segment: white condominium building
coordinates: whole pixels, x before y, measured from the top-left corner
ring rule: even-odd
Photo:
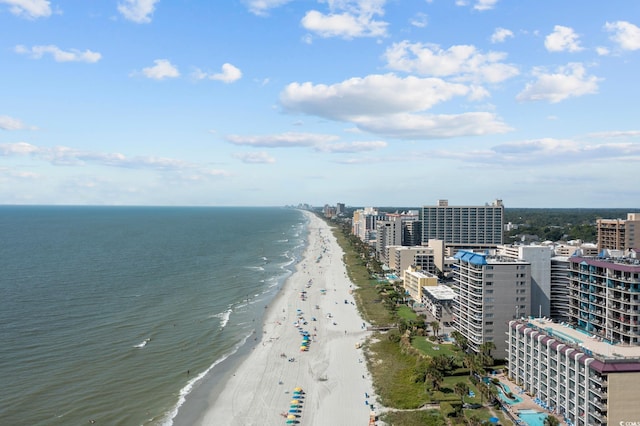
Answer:
[[[523,316],[529,315],[530,307],[531,266],[529,262],[462,250],[454,256],[457,261],[454,271],[454,290],[458,296],[454,307],[454,328],[466,338],[471,349],[478,353],[481,343],[492,341],[495,345],[494,358],[505,359],[507,346],[504,340],[508,321]]]

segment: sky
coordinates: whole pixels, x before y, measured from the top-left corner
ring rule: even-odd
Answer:
[[[366,206],[423,206],[448,198],[450,205],[480,205],[501,198],[506,207],[636,208],[640,206],[640,83],[640,0],[117,0],[0,0],[0,204],[243,206],[271,206],[296,204]]]

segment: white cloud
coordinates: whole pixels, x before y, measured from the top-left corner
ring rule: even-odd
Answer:
[[[0,130],[23,130],[28,128],[21,120],[17,119],[7,116],[0,116]]]
[[[427,14],[420,12],[419,12],[410,20],[410,24],[419,28],[423,28],[427,26],[428,24],[428,18]]]
[[[181,76],[178,70],[175,66],[171,64],[169,60],[163,59],[154,60],[155,65],[151,67],[143,68],[142,73],[145,77],[158,80],[162,80],[166,78],[175,78]]]
[[[579,44],[579,37],[572,28],[559,25],[556,25],[553,32],[546,36],[544,45],[549,52],[562,52],[560,51],[576,52],[584,49]]]
[[[30,156],[57,166],[83,166],[87,164],[94,164],[103,166],[133,169],[165,171],[195,171],[199,173],[208,173],[206,168],[183,160],[163,157],[147,156],[128,157],[120,153],[85,151],[63,146],[49,147],[40,147],[25,142],[0,144],[0,156]],[[225,171],[217,171],[217,175],[225,175]]]
[[[35,59],[40,59],[46,54],[50,54],[56,62],[80,62],[93,63],[98,62],[101,58],[101,54],[90,50],[81,51],[76,49],[63,50],[54,45],[45,45],[33,46],[30,49],[22,45],[17,45],[14,49],[16,53],[27,55]]]
[[[640,130],[630,130],[628,131],[611,131],[591,133],[586,135],[586,137],[591,138],[607,139],[616,138],[631,138],[640,137]]]
[[[427,114],[394,114],[382,117],[360,117],[356,122],[359,127],[366,131],[394,138],[422,140],[429,139],[441,139],[465,136],[475,136],[510,132],[512,129],[499,119],[495,114],[486,112],[471,112],[460,114],[443,114],[439,115]]]
[[[15,15],[31,19],[46,17],[50,16],[52,12],[50,6],[50,1],[46,0],[0,0],[0,4],[7,4],[11,13]]]
[[[452,158],[471,163],[496,164],[521,167],[524,163],[529,166],[542,165],[548,166],[553,163],[572,164],[599,162],[597,163],[614,162],[618,165],[621,161],[630,162],[640,162],[640,143],[600,143],[590,144],[570,139],[541,138],[529,140],[508,142],[483,150],[462,151],[458,150],[444,151],[446,150],[424,152],[421,156],[427,156],[432,159],[437,158]]]
[[[268,164],[275,163],[276,160],[265,152],[261,151],[262,152],[257,152],[239,153],[232,155],[236,158],[241,160],[242,162],[252,164]]]
[[[119,3],[117,7],[118,11],[128,20],[138,23],[147,23],[151,22],[151,16],[155,9],[155,5],[160,0],[123,0],[123,2]]]
[[[483,11],[493,9],[498,1],[499,0],[477,0],[473,7],[474,10]],[[468,6],[471,2],[468,0],[455,0],[455,6]]]
[[[259,147],[277,148],[302,147],[309,147],[323,144],[337,140],[339,137],[332,135],[306,133],[286,132],[286,133],[256,136],[229,135],[224,138],[232,144]]]
[[[266,16],[269,10],[274,8],[279,7],[292,1],[293,0],[245,0],[244,3],[246,3],[248,7],[250,12],[256,15],[261,16]]]
[[[546,73],[541,69],[534,69],[533,73],[537,78],[536,82],[527,83],[524,90],[516,96],[518,101],[547,101],[551,103],[556,103],[568,98],[597,93],[599,77],[588,75],[582,63],[570,63],[565,66],[559,67],[555,73]]]
[[[239,80],[242,76],[241,70],[229,63],[222,64],[222,73],[209,74],[198,69],[193,73],[194,78],[199,80],[204,79],[208,79],[221,81],[225,83],[231,83]]]
[[[513,38],[514,34],[511,30],[499,27],[495,29],[495,30],[491,37],[491,42],[494,43],[500,43],[504,42],[507,38]]]
[[[290,83],[280,95],[280,101],[284,108],[290,111],[314,115],[341,121],[351,121],[363,116],[378,116],[400,112],[426,110],[439,103],[449,100],[455,96],[466,96],[470,90],[467,86],[461,84],[449,83],[437,78],[420,78],[411,76],[402,78],[392,74],[370,75],[364,78],[352,78],[337,84],[330,85],[306,83]]]
[[[358,141],[360,142],[345,143],[335,143],[318,145],[315,149],[322,152],[339,153],[357,153],[371,151],[387,147],[387,142],[383,141]]]
[[[480,52],[472,45],[454,45],[445,51],[435,44],[409,43],[407,40],[394,44],[386,50],[384,56],[387,61],[387,66],[392,69],[407,72],[413,72],[425,75],[443,77],[448,76],[453,77],[461,81],[471,81],[497,83],[520,74],[515,66],[501,62],[507,57],[506,53],[500,52],[491,52],[484,54]]]
[[[610,53],[609,49],[605,47],[599,46],[600,47],[596,47],[596,53],[601,56],[606,56],[610,54]]]
[[[476,4],[474,5],[474,9],[477,10],[481,11],[493,9],[498,1],[499,0],[478,0]]]
[[[36,154],[40,151],[36,146],[23,142],[17,142],[19,143],[14,143],[0,144],[0,153],[4,156],[23,155]]]
[[[605,29],[613,34],[610,38],[619,45],[622,50],[636,50],[640,49],[640,28],[626,21],[617,21],[615,22],[607,22],[605,25]]]
[[[384,15],[384,5],[387,0],[327,0],[330,10],[328,14],[313,10],[307,12],[301,22],[304,28],[322,37],[341,37],[347,39],[358,37],[379,37],[386,36],[388,23],[384,21],[375,20],[375,17]]]

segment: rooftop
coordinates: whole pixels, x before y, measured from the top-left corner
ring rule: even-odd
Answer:
[[[543,332],[553,338],[574,347],[590,356],[603,360],[628,359],[640,359],[640,346],[633,346],[613,344],[605,340],[594,335],[590,335],[583,331],[576,329],[565,323],[555,323],[551,319],[543,318],[530,318],[526,319],[521,319],[519,323],[525,323],[530,327]]]

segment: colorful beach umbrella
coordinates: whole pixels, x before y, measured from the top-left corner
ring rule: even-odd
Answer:
[[[289,402],[292,404],[297,404],[300,402],[296,399],[294,399]]]
[[[291,414],[286,418],[291,419],[296,419],[296,416],[292,414]]]
[[[294,391],[300,391],[298,392],[302,391],[302,388],[301,387],[298,387],[294,388]]]

